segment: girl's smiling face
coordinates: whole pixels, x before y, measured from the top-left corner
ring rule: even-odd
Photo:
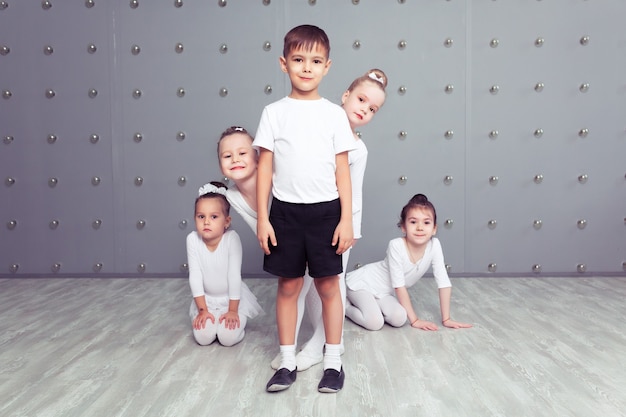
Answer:
[[[435,222],[433,212],[429,207],[417,206],[408,210],[405,221],[401,226],[402,231],[405,233],[407,242],[408,242],[414,246],[421,246],[427,243],[436,233],[437,228]]]
[[[219,146],[219,160],[221,170],[224,176],[236,182],[251,178],[255,174],[257,167],[257,154],[253,148],[251,138],[247,134],[241,133],[235,133],[221,139]]]

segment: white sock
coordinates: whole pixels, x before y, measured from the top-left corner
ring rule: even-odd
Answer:
[[[324,362],[323,366],[324,370],[332,368],[340,372],[342,366],[341,357],[341,344],[330,344],[326,343],[325,345]]]
[[[280,352],[281,360],[279,368],[286,368],[290,371],[296,370],[296,358],[295,345],[280,345]]]

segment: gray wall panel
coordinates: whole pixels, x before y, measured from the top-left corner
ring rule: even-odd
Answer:
[[[277,66],[285,31],[301,23],[314,23],[326,30],[331,40],[333,66],[321,86],[322,94],[337,103],[350,81],[374,66],[384,70],[389,78],[387,103],[361,134],[370,152],[365,180],[363,238],[352,251],[350,267],[383,258],[388,240],[400,234],[396,226],[400,209],[414,193],[425,193],[436,205],[447,264],[452,274],[624,274],[626,258],[626,78],[626,34],[621,28],[626,9],[624,1],[429,1],[321,2],[275,0],[270,2],[202,1],[0,1],[0,276],[59,275],[185,275],[184,237],[193,229],[193,202],[200,184],[222,178],[216,159],[216,140],[229,125],[242,125],[254,134],[263,106],[289,93],[288,79]],[[244,274],[261,275],[261,255],[255,236],[236,213],[232,218],[244,244]]]

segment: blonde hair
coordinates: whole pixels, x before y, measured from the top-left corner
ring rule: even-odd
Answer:
[[[219,152],[221,141],[225,138],[231,135],[239,133],[245,135],[249,137],[251,144],[254,140],[254,139],[246,129],[242,127],[238,126],[231,126],[221,133],[219,140],[218,138],[217,147],[217,153],[219,158]]]
[[[366,82],[369,82],[380,87],[382,91],[386,93],[386,88],[388,81],[386,74],[380,69],[375,68],[369,70],[363,75],[355,79],[346,90],[350,92],[360,85]]]

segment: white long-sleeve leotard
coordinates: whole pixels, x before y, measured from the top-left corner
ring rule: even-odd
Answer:
[[[229,300],[240,300],[238,312],[252,319],[262,311],[255,298],[241,278],[242,248],[239,236],[233,229],[225,232],[216,249],[212,252],[208,249],[200,236],[194,231],[188,234],[186,241],[189,272],[189,284],[193,298],[204,295],[207,301],[209,309],[228,308]]]
[[[354,291],[361,290],[366,290],[378,298],[389,295],[395,295],[395,288],[404,287],[408,288],[412,286],[432,267],[433,272],[438,288],[452,287],[445,266],[442,248],[438,239],[433,237],[427,246],[422,259],[415,263],[411,262],[404,238],[396,238],[389,242],[385,259],[381,261],[365,265],[360,268],[350,272],[346,276],[346,284],[349,289]]]
[[[243,197],[243,196],[234,183],[226,192],[226,196],[232,207],[239,214],[252,230],[252,231],[256,233],[257,227],[257,212],[250,207]]]
[[[355,143],[356,148],[348,153],[352,191],[352,213],[353,233],[354,239],[359,239],[362,237],[361,232],[363,193],[363,188],[364,176],[366,168],[368,153],[367,147],[363,141],[359,139]]]

